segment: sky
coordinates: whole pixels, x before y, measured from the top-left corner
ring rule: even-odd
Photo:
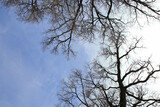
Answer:
[[[86,56],[90,55],[88,50],[88,54],[85,49],[79,44],[76,45],[77,56],[68,60],[65,55],[59,54],[55,55],[51,54],[49,50],[43,51],[41,43],[42,39],[44,36],[44,32],[48,26],[48,22],[44,21],[38,24],[34,24],[21,22],[17,20],[17,16],[12,9],[7,9],[1,6],[0,11],[0,107],[53,107],[57,102],[57,98],[56,94],[60,88],[62,79],[67,77],[70,71],[76,68],[82,68],[86,62],[91,59]]]
[[[0,11],[0,107],[53,107],[57,102],[57,97],[56,95],[61,85],[61,80],[69,75],[70,71],[76,68],[83,68],[84,64],[90,61],[94,58],[97,51],[97,49],[89,44],[80,43],[76,44],[75,48],[77,49],[77,56],[68,60],[65,56],[61,54],[53,55],[47,50],[43,52],[41,42],[44,36],[43,32],[48,28],[48,22],[44,21],[38,24],[34,24],[21,22],[17,20],[17,16],[12,9],[7,9],[1,6]],[[130,29],[133,35],[142,36],[143,40],[144,46],[147,47],[144,51],[139,53],[142,57],[146,58],[152,54],[152,59],[155,64],[160,65],[160,41],[159,43],[160,37],[160,22],[154,21],[149,25],[145,24],[143,28],[139,29],[135,26],[131,29]],[[160,88],[157,84],[159,82],[155,82],[154,88],[156,89]]]
[[[141,24],[144,26],[142,27],[135,26],[129,30],[131,31],[129,32],[132,32],[132,36],[135,36],[140,38],[141,36],[142,38],[141,44],[142,44],[144,48],[143,49],[138,51],[139,52],[136,52],[141,59],[145,60],[150,57],[151,62],[153,65],[155,69],[160,69],[160,21],[155,20],[151,20],[153,21],[150,21],[150,23]],[[159,86],[160,80],[160,73],[158,73],[156,74],[157,78],[155,81],[149,82],[151,83],[147,86],[150,87],[147,89],[157,92],[159,91],[156,91],[160,89],[160,84]]]
[[[131,34],[132,33],[131,35],[134,37],[142,38],[141,43],[143,45],[144,49],[138,53],[141,57],[145,59],[146,58],[151,56],[151,58],[152,62],[156,65],[160,65],[160,22],[156,20],[153,20],[149,23],[147,23],[143,24],[143,27],[134,26],[134,27],[130,29]]]

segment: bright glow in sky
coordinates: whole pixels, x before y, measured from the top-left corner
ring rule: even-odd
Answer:
[[[150,55],[151,57],[151,58],[154,63],[154,64],[159,65],[160,65],[160,60],[157,59],[160,59],[160,22],[154,20],[154,21],[149,24],[145,24],[144,27],[140,28],[137,28],[137,26],[133,27],[133,29],[131,29],[131,32],[133,36],[143,37],[142,38],[142,43],[145,48],[145,49],[142,50],[142,52],[138,53],[141,56],[145,58],[149,57]]]
[[[131,30],[133,34],[133,36],[136,35],[134,36],[142,37],[143,39],[142,43],[144,47],[147,47],[141,51],[138,52],[139,56],[141,56],[142,59],[146,59],[151,56],[151,60],[153,64],[156,69],[159,69],[160,61],[160,22],[159,22],[155,20],[148,24],[145,24],[143,28],[139,29],[138,30],[137,26],[133,27],[133,29],[131,29]],[[152,82],[154,83],[150,83],[152,84],[148,86],[151,87],[153,87],[149,89],[152,89],[157,92],[158,89],[159,91],[160,85],[159,86],[160,81],[160,74],[158,75],[157,75],[159,78],[154,81]]]

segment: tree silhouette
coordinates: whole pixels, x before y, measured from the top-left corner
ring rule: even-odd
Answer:
[[[95,40],[95,38],[102,38],[103,43],[102,46],[102,52],[103,62],[96,60],[93,67],[88,67],[89,72],[85,72],[83,75],[79,70],[75,70],[71,76],[67,81],[64,81],[64,86],[61,93],[59,94],[59,98],[62,102],[61,105],[66,104],[69,106],[85,106],[90,107],[94,106],[101,107],[123,107],[130,106],[128,107],[147,106],[160,106],[160,102],[159,98],[156,94],[152,94],[145,87],[151,80],[156,78],[155,74],[159,72],[160,70],[153,67],[150,59],[145,61],[136,59],[131,57],[134,50],[141,47],[138,46],[140,39],[133,39],[135,40],[132,45],[128,45],[126,38],[122,31],[126,29],[128,25],[129,26],[134,23],[139,23],[139,18],[144,17],[148,20],[151,18],[159,20],[160,16],[160,9],[154,5],[158,2],[155,0],[0,0],[1,3],[8,7],[15,7],[17,14],[22,21],[36,23],[34,22],[39,22],[46,17],[48,18],[51,25],[47,32],[47,36],[42,43],[45,48],[51,47],[52,52],[57,52],[61,47],[63,52],[69,56],[71,52],[73,55],[74,53],[71,46],[73,40],[77,40],[82,39],[90,42]]]
[[[16,7],[17,11],[16,12],[19,17],[19,19],[26,22],[30,22],[34,23],[35,22],[39,22],[43,19],[44,15],[44,10],[42,6],[38,4],[38,1],[36,0],[2,0],[2,3],[6,5],[8,7],[12,6]]]
[[[143,47],[139,45],[140,39],[134,38],[130,45],[127,43],[125,37],[122,32],[118,32],[113,34],[108,39],[107,45],[102,48],[103,52],[102,54],[103,60],[99,61],[95,60],[93,67],[89,66],[87,67],[85,73],[78,70],[73,71],[69,78],[63,82],[63,86],[62,89],[58,95],[61,102],[58,106],[62,106],[83,107],[156,107],[160,106],[160,98],[158,94],[154,93],[147,89],[147,85],[152,81],[150,80],[156,79],[156,73],[160,73],[160,69],[154,69],[154,68],[150,60],[150,58],[144,61],[137,59],[134,57],[132,58],[136,49]]]
[[[47,32],[47,36],[42,43],[45,46],[43,47],[47,47],[51,48],[52,52],[57,52],[60,46],[62,49],[63,53],[64,53],[68,55],[75,52],[72,49],[71,44],[73,40],[81,39],[89,41],[94,41],[96,37],[100,37],[104,39],[110,32],[118,29],[125,29],[124,27],[128,26],[131,22],[134,23],[139,23],[139,19],[142,17],[146,17],[147,21],[150,18],[158,19],[159,20],[160,13],[160,9],[154,5],[158,2],[155,0],[1,0],[1,3],[9,7],[13,6],[17,8],[17,13],[23,21],[32,22],[38,22],[44,18],[44,16],[49,17],[51,26],[48,30]]]

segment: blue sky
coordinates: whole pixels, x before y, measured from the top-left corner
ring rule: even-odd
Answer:
[[[59,89],[60,91],[61,80],[67,76],[72,69],[77,68],[82,68],[85,63],[89,60],[88,55],[82,46],[76,44],[77,52],[78,52],[77,57],[67,60],[65,56],[60,54],[56,55],[51,54],[47,49],[44,53],[42,50],[42,46],[40,43],[43,37],[43,33],[48,27],[46,22],[44,21],[38,24],[34,24],[21,22],[17,20],[17,17],[13,9],[6,9],[2,7],[0,9],[0,107],[54,107],[57,101],[57,97],[56,94]]]

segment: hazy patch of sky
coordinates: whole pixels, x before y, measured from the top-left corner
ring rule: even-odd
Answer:
[[[141,44],[146,48],[138,50],[136,53],[142,60],[146,60],[147,58],[151,57],[151,61],[153,65],[156,68],[154,69],[159,69],[160,61],[160,41],[159,43],[160,37],[160,29],[159,31],[160,25],[160,21],[155,20],[151,20],[150,23],[144,23],[142,28],[138,25],[136,25],[131,28],[130,29],[130,36],[134,37],[135,36],[140,38],[141,36],[142,38]],[[160,78],[157,78],[156,81],[151,81],[153,82],[149,84],[149,89],[152,90],[156,91],[156,93],[158,89],[159,91],[160,85],[159,87]],[[142,21],[142,23],[144,19],[141,19],[140,22]],[[157,75],[155,76],[160,77],[160,73],[159,75]],[[151,88],[152,87],[154,88]]]

